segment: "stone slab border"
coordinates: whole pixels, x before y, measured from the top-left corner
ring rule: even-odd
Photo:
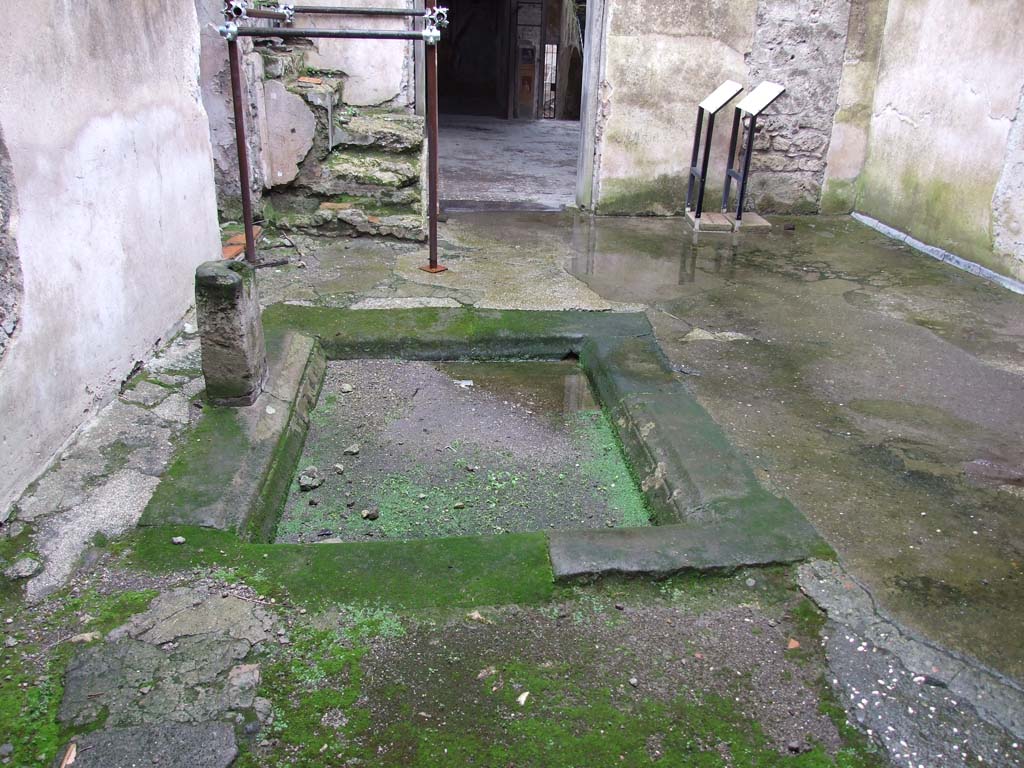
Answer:
[[[314,337],[287,333],[267,340],[269,376],[265,391],[252,405],[243,407],[206,405],[199,426],[186,432],[183,441],[140,518],[139,527],[187,525],[234,531],[252,540],[263,541],[271,539],[308,431],[308,417],[317,400],[327,363]]]
[[[249,447],[241,451],[229,444],[230,436],[211,433],[207,454],[235,455],[237,471],[223,473],[224,491],[217,499],[194,493],[201,462],[187,459],[203,442],[193,440],[184,445],[143,516],[141,525],[196,525],[236,531],[252,541],[270,541],[302,449],[311,410],[315,406],[327,359],[394,358],[413,360],[554,360],[577,356],[614,425],[652,513],[654,528],[551,531],[548,536],[551,565],[556,579],[587,578],[609,573],[666,575],[688,569],[721,569],[795,561],[832,553],[805,518],[790,503],[767,492],[715,422],[672,372],[643,313],[541,312],[463,308],[425,308],[402,310],[353,310],[273,304],[263,314],[271,371],[270,391],[251,407],[233,409]],[[218,411],[209,406],[205,419]]]

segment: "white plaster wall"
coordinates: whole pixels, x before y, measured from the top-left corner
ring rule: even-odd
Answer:
[[[119,382],[176,323],[192,301],[194,267],[219,253],[210,138],[198,86],[199,33],[193,0],[148,0],[144,3],[84,3],[77,0],[26,0],[0,5],[0,21],[8,33],[0,54],[0,123],[13,168],[17,213],[14,232],[24,280],[24,297],[18,330],[0,365],[0,520],[6,517],[16,496],[45,466],[75,428],[114,393]]]
[[[993,198],[1008,157],[1007,148],[1024,86],[1024,17],[1020,0],[986,0],[982,3],[959,0],[890,0],[870,124],[867,162],[860,178],[857,209],[925,242],[1018,278],[1024,277],[1024,254],[1001,254],[993,250]]]
[[[385,105],[405,106],[414,103],[415,97],[414,77],[412,69],[412,43],[401,41],[375,40],[335,40],[319,39],[313,41],[313,49],[307,54],[307,65],[315,69],[342,71],[346,76],[343,98],[346,104],[358,106]],[[308,14],[296,16],[295,26],[305,28],[411,29],[410,21],[403,18],[378,18],[342,17]],[[355,7],[383,7],[406,8],[413,6],[405,0],[352,0],[348,5]],[[304,5],[330,6],[339,4],[334,0],[308,0]]]
[[[869,126],[884,27],[888,8],[888,0],[851,0],[846,49],[844,55],[841,78],[828,155],[821,212],[833,214],[847,214],[854,211],[857,179],[862,171],[867,154]]]
[[[722,81],[729,78],[745,84],[748,75],[745,57],[752,40],[757,0],[608,0],[602,82],[592,92],[598,99],[597,142],[595,163],[597,210],[618,213],[673,213],[684,204],[697,104]],[[732,116],[730,107],[720,113],[716,130],[716,147],[711,168],[723,168]],[[722,189],[720,180],[708,185]]]

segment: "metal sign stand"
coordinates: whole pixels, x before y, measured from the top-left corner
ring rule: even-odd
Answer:
[[[736,105],[728,155],[728,162],[724,186],[722,210],[734,223],[734,228],[738,231],[744,222],[743,215],[757,120],[758,116],[781,95],[785,92],[785,86],[766,81],[759,85]],[[738,184],[738,197],[735,217],[728,213],[731,183],[734,178]],[[747,224],[749,230],[752,224],[751,219],[756,219],[758,229],[770,228],[770,224],[756,213],[749,213]],[[734,163],[738,144],[743,148],[739,164],[741,170],[736,170]],[[740,128],[744,113],[747,118],[742,142],[740,138]]]
[[[440,39],[440,29],[447,27],[447,8],[435,6],[435,0],[427,0],[423,10],[379,8],[296,6],[283,1],[273,5],[245,0],[224,0],[225,25],[218,29],[227,42],[228,48],[245,236],[245,259],[252,265],[257,266],[250,182],[250,171],[244,120],[242,75],[237,39],[241,37],[294,39],[303,38],[413,40],[425,42],[427,86],[426,90],[428,158],[428,232],[429,262],[421,269],[433,273],[445,271],[446,267],[439,265],[437,257],[438,177],[438,124],[436,46]],[[423,19],[424,29],[371,30],[367,29],[301,29],[291,28],[295,14],[306,13],[357,16],[411,17]],[[266,19],[283,26],[238,26],[248,19]]]
[[[702,215],[708,165],[710,156],[715,118],[716,114],[733,98],[742,90],[742,85],[728,79],[701,102],[698,107],[685,208],[686,213],[695,231],[731,231],[733,225],[721,214],[710,214],[702,221]],[[707,114],[707,125],[702,159],[700,155],[700,146],[705,114]],[[693,202],[695,183],[697,188],[696,206],[694,209]]]

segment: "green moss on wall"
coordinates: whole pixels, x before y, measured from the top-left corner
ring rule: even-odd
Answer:
[[[660,175],[653,179],[637,178],[617,178],[607,179],[602,182],[597,208],[597,213],[609,215],[673,215],[682,212],[685,206],[686,191],[688,181],[685,175]]]
[[[831,179],[826,181],[822,196],[820,206],[821,213],[826,215],[847,214],[851,213],[856,207],[858,186],[855,180]]]
[[[857,202],[857,209],[930,245],[936,246],[1005,274],[1008,267],[993,251],[990,214],[993,185],[983,180],[967,178],[927,178],[918,174],[913,167],[905,167],[895,185],[890,175],[893,169],[869,162],[868,169],[863,176]]]

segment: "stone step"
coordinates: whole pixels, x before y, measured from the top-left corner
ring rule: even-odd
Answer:
[[[424,142],[424,118],[404,111],[358,109],[349,107],[341,111],[335,119],[335,127],[333,133],[333,147],[357,148],[361,147],[384,151],[401,153],[420,149]]]
[[[372,197],[340,196],[325,200],[294,193],[273,194],[264,200],[266,218],[278,229],[284,231],[298,231],[320,235],[341,236],[373,235],[394,237],[403,240],[422,241],[425,237],[425,221],[419,205],[386,205]]]
[[[282,45],[269,44],[265,45],[257,45],[256,49],[263,61],[264,79],[279,79],[291,77],[297,77],[305,72],[306,66],[306,51],[309,45]]]
[[[344,195],[373,198],[382,204],[397,205],[415,205],[420,199],[419,185],[422,165],[419,153],[398,154],[374,150],[357,149],[332,152],[318,164],[306,162],[298,180],[299,185],[323,197],[334,197]]]
[[[300,75],[296,77],[284,79],[285,88],[290,92],[303,97],[310,105],[327,111],[324,127],[332,124],[337,110],[342,103],[343,91],[343,80],[339,77],[319,74],[315,75]]]

